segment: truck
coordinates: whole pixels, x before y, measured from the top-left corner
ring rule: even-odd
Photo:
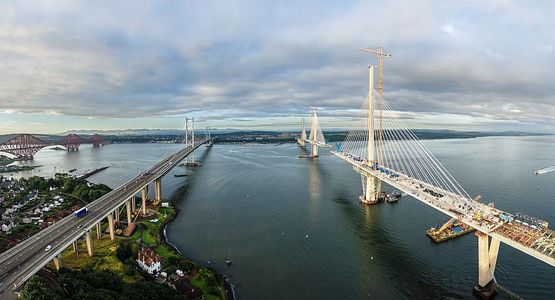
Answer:
[[[89,210],[85,207],[84,207],[80,209],[75,212],[75,214],[76,218],[80,218],[86,215],[88,211]]]

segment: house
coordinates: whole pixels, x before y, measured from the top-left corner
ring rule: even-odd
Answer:
[[[161,269],[161,261],[160,256],[155,253],[152,249],[148,248],[142,248],[140,251],[139,249],[137,261],[140,267],[147,272],[147,273],[152,274],[159,272]]]
[[[7,221],[3,223],[1,227],[2,231],[7,232],[10,230],[14,227],[14,225],[12,221]]]

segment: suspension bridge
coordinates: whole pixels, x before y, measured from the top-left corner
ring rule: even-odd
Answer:
[[[376,204],[383,196],[381,185],[385,183],[437,210],[475,229],[478,242],[478,286],[473,290],[481,296],[492,296],[495,292],[495,269],[501,242],[517,249],[550,265],[555,267],[555,232],[547,228],[547,222],[520,214],[512,214],[494,207],[493,202],[487,205],[482,202],[475,201],[432,153],[407,126],[402,119],[399,111],[395,111],[382,97],[382,57],[386,54],[381,50],[369,52],[380,55],[380,83],[378,91],[374,89],[374,67],[369,65],[368,72],[369,92],[365,103],[361,108],[359,117],[366,123],[348,132],[344,142],[340,143],[331,153],[350,164],[361,177],[362,185],[362,194],[359,199],[363,204]]]
[[[212,145],[208,127],[204,137],[195,137],[194,119],[188,119],[190,126],[187,126],[184,139],[185,147],[176,152],[165,157],[148,169],[142,172],[102,197],[86,205],[87,213],[82,217],[77,217],[72,214],[57,222],[1,254],[0,261],[0,299],[11,299],[16,291],[34,274],[40,270],[52,260],[57,268],[62,266],[61,254],[65,249],[73,245],[73,249],[77,252],[77,240],[84,238],[86,242],[88,255],[93,256],[92,232],[95,228],[97,240],[102,237],[101,222],[107,220],[110,239],[115,240],[115,223],[119,221],[119,209],[125,209],[127,213],[127,224],[134,227],[133,211],[141,212],[144,216],[147,212],[147,199],[149,195],[149,186],[154,184],[154,194],[153,205],[161,202],[162,188],[162,179],[167,173],[190,155],[200,146],[205,144]],[[139,193],[141,194],[141,203],[137,209],[135,196]]]

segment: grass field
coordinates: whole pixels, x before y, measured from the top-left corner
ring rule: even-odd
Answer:
[[[174,272],[179,266],[171,266],[166,263],[170,258],[182,266],[184,265],[192,265],[199,272],[193,272],[199,274],[212,274],[208,277],[216,276],[213,272],[205,268],[196,265],[185,258],[163,242],[160,235],[160,227],[167,218],[171,217],[175,210],[172,208],[160,208],[158,217],[158,222],[154,223],[144,220],[137,222],[137,227],[135,231],[129,238],[121,237],[116,237],[113,242],[104,232],[108,225],[103,223],[101,231],[104,233],[101,240],[96,239],[96,234],[95,230],[90,231],[93,243],[93,256],[89,257],[87,251],[86,242],[82,239],[78,241],[78,256],[71,247],[65,250],[62,254],[62,264],[64,268],[79,270],[85,267],[91,267],[97,270],[109,270],[121,276],[125,282],[130,283],[142,279],[141,274],[125,275],[125,269],[126,265],[117,258],[116,253],[118,244],[129,239],[134,242],[140,237],[144,244],[153,248],[157,254],[159,254],[162,260],[162,270]],[[192,284],[202,289],[205,299],[213,300],[226,299],[225,291],[221,286],[215,287],[211,286],[208,279],[203,276],[197,275],[191,281]]]

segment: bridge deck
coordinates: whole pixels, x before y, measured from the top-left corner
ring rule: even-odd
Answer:
[[[354,170],[367,176],[373,176],[406,193],[420,201],[452,217],[456,218],[479,231],[496,238],[508,245],[518,249],[555,267],[555,231],[540,228],[536,229],[515,223],[510,223],[498,217],[505,212],[493,207],[475,201],[431,185],[422,181],[409,177],[400,172],[394,171],[398,176],[386,175],[363,161],[346,153],[332,151],[333,154],[353,165]],[[429,193],[426,189],[441,193],[444,197],[437,197]]]
[[[182,160],[200,146],[211,140],[205,139],[193,145],[181,150],[157,163],[148,170],[136,176],[109,193],[87,205],[89,213],[81,219],[70,215],[56,223],[1,254],[0,259],[0,298],[2,298],[4,291],[14,290],[21,286],[25,281],[75,241],[82,237],[86,231],[90,229],[146,186],[155,180],[163,176],[178,164]],[[51,245],[52,249],[46,253],[45,249],[47,245]]]

